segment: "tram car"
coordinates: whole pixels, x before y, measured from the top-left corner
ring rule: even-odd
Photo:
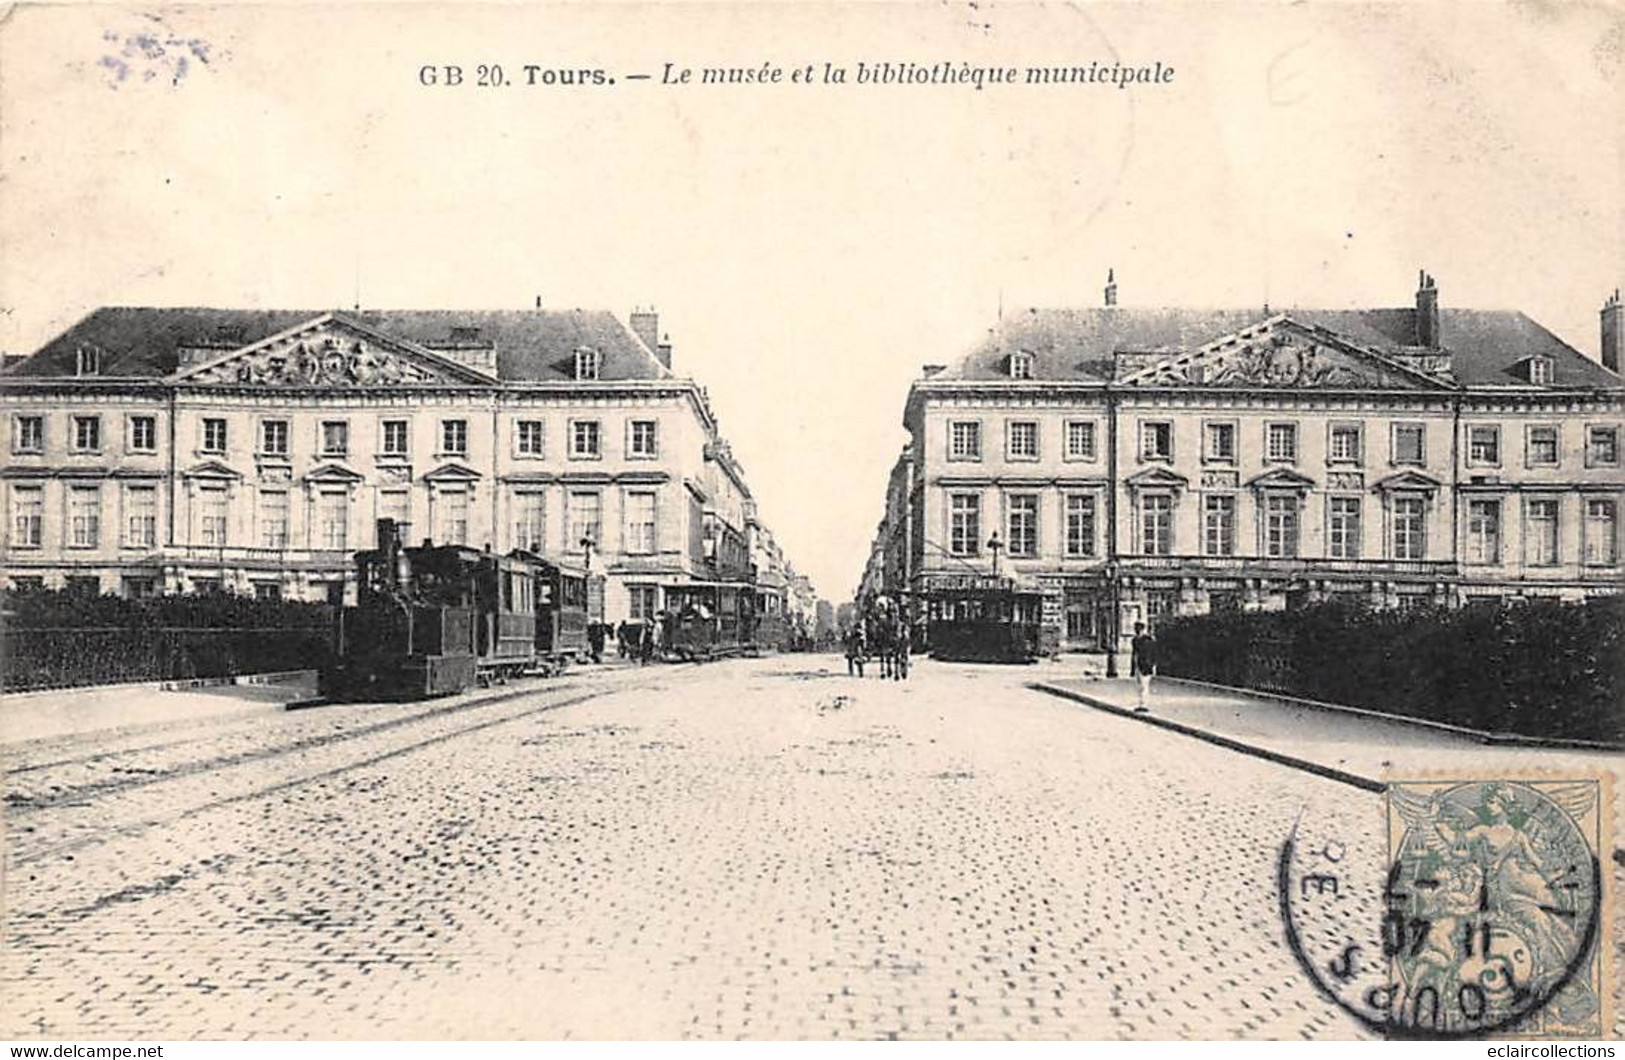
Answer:
[[[665,658],[681,661],[700,661],[740,654],[753,648],[756,631],[756,619],[750,587],[731,583],[696,582],[666,587],[666,610],[663,622],[662,651]]]
[[[530,673],[552,673],[585,654],[585,575],[521,550],[502,556],[459,545],[403,547],[393,521],[379,520],[379,547],[354,554],[358,580],[357,605],[340,610],[335,623],[333,663],[319,673],[320,693],[331,699],[402,700],[444,695]]]
[[[1031,663],[1041,654],[1042,592],[1006,587],[979,587],[932,591],[928,605],[926,637],[931,657],[944,660],[986,662]]]

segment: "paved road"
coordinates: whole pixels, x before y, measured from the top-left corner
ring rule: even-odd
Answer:
[[[252,1037],[1349,1037],[1357,1028],[1314,992],[1283,947],[1272,884],[1278,847],[1301,813],[1338,828],[1354,855],[1380,859],[1378,796],[1021,688],[1031,671],[923,664],[907,684],[845,678],[833,657],[787,658],[594,674],[425,705],[338,707],[22,744],[7,762],[8,853],[0,1037]],[[1357,916],[1378,916],[1374,895],[1355,897]]]

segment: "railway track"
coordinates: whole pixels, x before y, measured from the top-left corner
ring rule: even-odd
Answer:
[[[477,732],[655,683],[658,675],[646,674],[640,680],[540,684],[477,693],[375,720],[371,712],[358,724],[354,707],[277,716],[281,726],[233,726],[229,733],[199,734],[127,748],[107,748],[42,763],[20,763],[7,771],[5,799],[7,861],[14,870],[50,858],[68,857],[88,846],[171,824],[220,808],[277,795],[306,784],[329,780]],[[176,750],[197,752],[175,760]]]

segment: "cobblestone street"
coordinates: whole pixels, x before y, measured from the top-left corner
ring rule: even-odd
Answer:
[[[1379,796],[1024,689],[1034,671],[922,663],[909,683],[848,679],[833,656],[790,657],[581,675],[419,705],[329,707],[18,744],[7,763],[8,854],[3,1034],[7,1037],[1082,1037],[1343,1037],[1355,1024],[1317,994],[1283,945],[1273,881],[1280,843],[1306,813],[1350,836],[1351,856],[1381,857]],[[1379,895],[1354,896],[1360,916],[1378,916]]]

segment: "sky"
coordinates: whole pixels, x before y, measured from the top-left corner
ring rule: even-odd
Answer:
[[[656,307],[674,346],[675,369],[705,384],[768,524],[823,596],[843,600],[855,587],[881,510],[887,472],[904,441],[902,406],[921,365],[956,360],[1004,313],[1036,306],[1097,306],[1108,267],[1116,271],[1122,305],[1253,306],[1410,305],[1419,268],[1436,276],[1444,305],[1521,309],[1594,358],[1599,305],[1625,278],[1621,69],[1625,61],[1625,15],[1587,4],[1014,5],[978,3],[484,6],[13,7],[0,29],[0,349],[28,352],[98,305],[523,309]],[[1173,67],[1165,85],[856,85],[858,62],[1019,68],[1094,63]],[[665,67],[780,66],[781,84],[662,84]],[[525,67],[602,70],[614,85],[526,86]],[[422,66],[461,66],[462,85],[420,84]],[[495,63],[510,85],[479,87],[476,68]],[[824,62],[848,69],[847,84],[821,84]],[[811,63],[814,84],[787,79]]]

